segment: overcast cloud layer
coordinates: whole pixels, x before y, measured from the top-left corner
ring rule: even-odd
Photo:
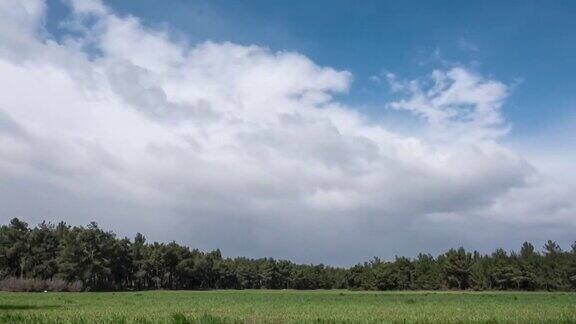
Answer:
[[[511,87],[461,66],[431,72],[415,81],[387,74],[390,89],[402,98],[385,106],[403,112],[422,122],[418,131],[395,133],[334,99],[334,94],[345,94],[354,78],[350,73],[319,65],[298,52],[272,52],[266,48],[228,43],[186,44],[172,39],[167,31],[145,28],[136,17],[120,17],[97,1],[69,1],[74,13],[63,23],[70,33],[59,42],[44,29],[46,4],[39,0],[0,0],[0,218],[3,223],[16,216],[33,223],[44,220],[84,224],[92,220],[125,236],[141,231],[151,239],[176,241],[204,249],[221,248],[225,255],[270,256],[304,262],[322,262],[347,265],[376,255],[388,257],[398,254],[412,255],[421,251],[434,253],[461,244],[471,248],[516,247],[520,241],[554,239],[568,243],[575,228],[574,178],[555,179],[553,170],[543,170],[521,153],[501,144],[511,129],[500,113]]]

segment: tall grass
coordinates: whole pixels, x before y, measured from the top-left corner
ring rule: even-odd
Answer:
[[[339,291],[266,291],[261,290],[229,291],[170,291],[87,293],[0,293],[0,323],[142,323],[344,323],[576,323],[576,294],[568,293],[456,292],[361,292]]]

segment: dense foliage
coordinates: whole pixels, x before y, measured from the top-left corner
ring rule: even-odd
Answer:
[[[374,290],[436,290],[440,289],[511,290],[576,290],[576,244],[568,251],[563,251],[554,241],[548,241],[541,252],[536,251],[532,244],[524,243],[519,253],[498,249],[490,255],[466,252],[464,248],[452,249],[437,257],[422,253],[414,259],[398,257],[391,261],[384,261],[377,258],[347,269],[321,265],[300,265],[286,260],[237,258],[223,258],[219,250],[204,252],[174,243],[147,243],[143,235],[138,233],[133,240],[117,237],[111,232],[106,232],[93,223],[85,227],[72,227],[63,223],[56,225],[44,223],[32,228],[16,218],[0,228],[0,278],[12,278],[46,280],[63,280],[70,283],[80,282],[85,290],[201,289],[286,289],[327,289],[340,288]]]

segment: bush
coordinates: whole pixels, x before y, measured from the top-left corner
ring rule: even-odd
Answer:
[[[68,282],[58,278],[54,279],[51,279],[46,281],[46,290],[49,291],[53,291],[64,292],[62,291],[71,292],[79,292],[83,290],[82,282],[78,281]]]
[[[61,279],[54,279],[50,280],[47,280],[47,289],[45,290],[59,292],[66,291],[68,284],[67,282]]]
[[[71,292],[79,292],[83,290],[83,286],[81,282],[79,281],[73,281],[75,282],[70,282],[66,287],[66,291]]]
[[[21,292],[44,291],[44,286],[42,281],[35,279],[23,279],[10,277],[0,281],[0,289],[6,291]]]
[[[67,282],[61,279],[50,279],[46,280],[9,277],[0,281],[0,290],[4,291],[19,292],[34,292],[51,291],[60,292],[64,291],[73,292],[77,292],[82,291],[82,285],[80,281],[71,282]]]

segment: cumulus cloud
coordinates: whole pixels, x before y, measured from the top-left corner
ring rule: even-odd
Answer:
[[[95,220],[123,234],[145,231],[152,239],[175,240],[202,248],[221,248],[230,255],[290,257],[298,261],[348,264],[375,255],[411,254],[428,248],[433,252],[450,245],[469,243],[468,236],[485,243],[488,238],[481,233],[467,234],[473,227],[495,225],[569,222],[570,188],[549,189],[537,170],[519,154],[498,142],[508,130],[500,112],[509,90],[506,85],[461,67],[435,71],[424,81],[402,81],[389,73],[395,91],[405,92],[405,98],[388,106],[424,119],[428,132],[411,136],[394,133],[333,98],[348,91],[353,78],[349,72],[318,65],[302,54],[288,51],[274,52],[264,47],[208,42],[189,44],[172,39],[169,31],[146,28],[137,17],[118,15],[97,0],[71,0],[72,15],[66,25],[73,30],[57,42],[43,28],[46,4],[39,0],[5,0],[0,3],[0,202],[4,207],[0,215],[3,222],[15,215],[32,221],[64,219],[76,225]],[[553,195],[547,204],[535,198]],[[525,199],[538,208],[521,206]]]
[[[506,133],[508,128],[503,127],[503,119],[500,112],[503,102],[507,95],[508,87],[500,82],[493,80],[487,80],[461,67],[456,67],[446,71],[435,70],[425,83],[415,80],[402,82],[398,81],[394,75],[389,74],[388,79],[391,89],[396,92],[403,91],[410,93],[410,98],[390,103],[389,107],[400,110],[407,110],[423,118],[443,135],[465,137],[473,141],[498,137]]]

